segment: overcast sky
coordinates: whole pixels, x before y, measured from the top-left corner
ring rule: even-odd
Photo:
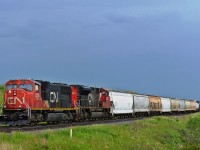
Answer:
[[[1,55],[0,64],[0,83],[5,83],[8,79],[25,78],[29,78],[47,80],[54,82],[62,82],[72,84],[83,84],[93,86],[101,86],[109,88],[131,90],[142,93],[182,98],[195,99],[200,99],[200,71],[199,67],[200,61],[200,0],[92,0],[34,0],[30,1],[24,0],[0,0],[0,49]]]

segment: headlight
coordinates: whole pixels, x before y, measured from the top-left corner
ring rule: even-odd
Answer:
[[[13,96],[16,96],[17,94],[15,90],[13,93]]]

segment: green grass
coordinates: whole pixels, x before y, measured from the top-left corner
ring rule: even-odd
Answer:
[[[137,149],[154,150],[166,150],[170,149],[175,150],[179,149],[186,150],[191,150],[200,149],[200,113],[197,113],[182,117],[154,117],[143,120],[134,121],[134,122],[130,124],[112,125],[96,125],[80,127],[73,127],[73,137],[71,140],[69,136],[70,132],[70,129],[54,130],[49,130],[41,132],[29,133],[15,132],[11,134],[0,133],[0,149],[9,150],[22,149],[20,150],[43,149],[55,150],[66,149],[85,149],[98,150],[107,149],[111,150],[132,149],[139,150]]]
[[[0,85],[0,106],[3,102],[3,95],[4,89],[3,85]]]

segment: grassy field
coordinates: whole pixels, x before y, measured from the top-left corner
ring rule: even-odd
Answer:
[[[71,140],[69,136],[70,132],[69,129],[55,130],[49,130],[41,132],[29,133],[16,132],[9,134],[0,133],[0,149],[9,150],[13,150],[18,149],[22,150],[41,149],[50,149],[54,150],[67,149],[83,149],[100,150],[104,149],[117,150],[125,149],[146,150],[166,150],[170,149],[175,150],[179,149],[186,150],[191,150],[200,149],[200,113],[196,113],[191,115],[177,118],[173,117],[154,117],[143,120],[134,121],[134,122],[130,124],[112,125],[96,125],[81,127],[73,127],[73,137]]]

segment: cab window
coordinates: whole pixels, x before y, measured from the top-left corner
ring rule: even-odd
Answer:
[[[23,89],[27,91],[32,91],[33,90],[33,86],[30,84],[21,84],[20,83],[19,88]]]
[[[39,85],[35,84],[35,91],[38,92],[39,92]]]
[[[13,89],[17,88],[17,84],[7,84],[5,88],[7,89],[5,90]]]

